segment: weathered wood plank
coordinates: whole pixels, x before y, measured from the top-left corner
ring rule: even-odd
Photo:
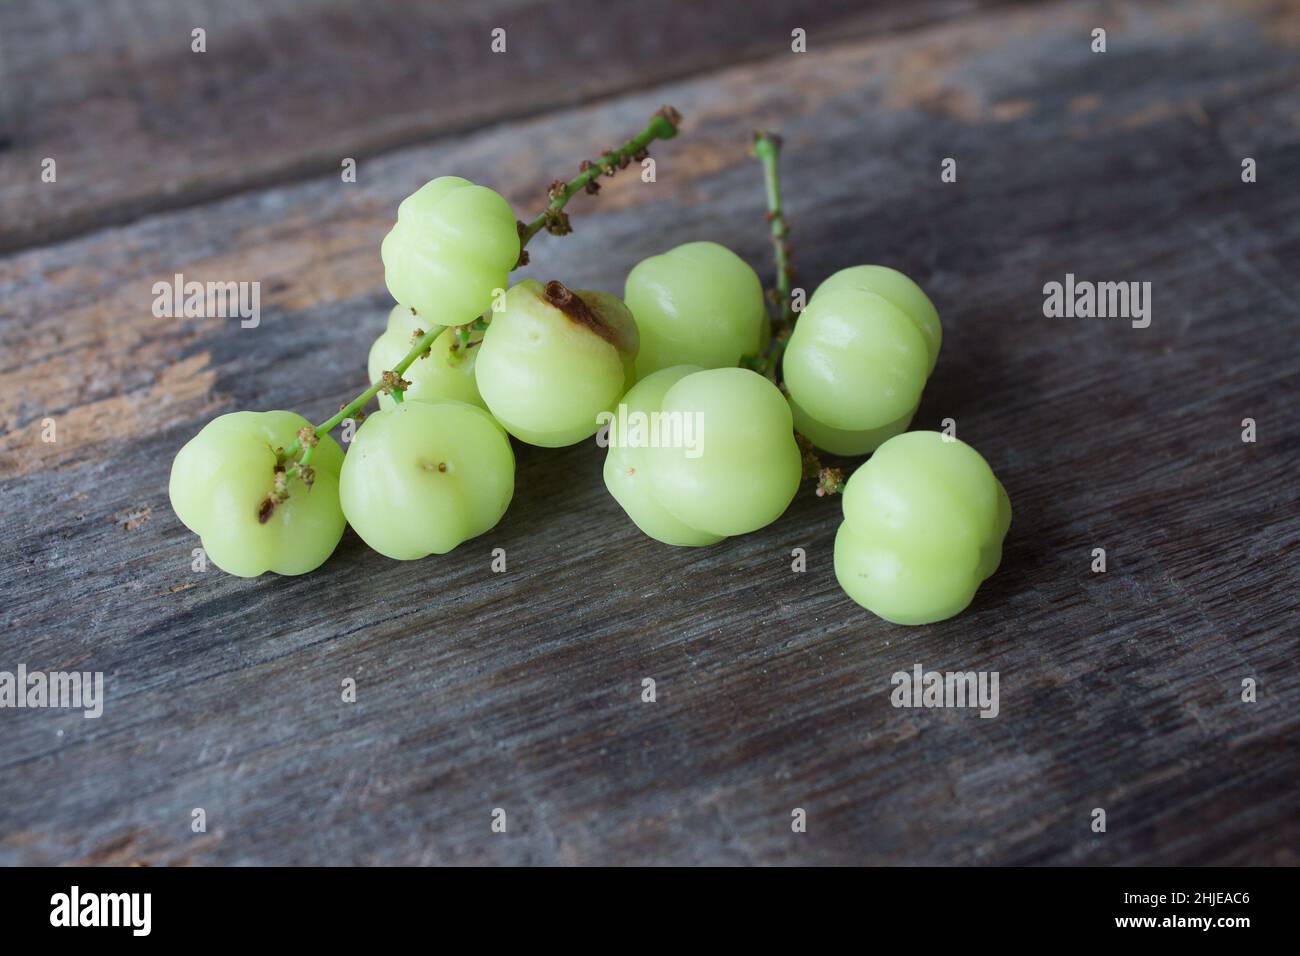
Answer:
[[[1069,4],[982,16],[889,39],[823,47],[373,160],[353,187],[331,176],[168,214],[0,260],[3,655],[0,667],[102,669],[109,689],[103,717],[0,709],[0,862],[185,862],[1294,863],[1300,682],[1296,659],[1299,425],[1294,413],[1300,208],[1295,3],[1164,8]],[[399,198],[429,175],[460,172],[497,186],[523,211],[576,156],[626,134],[664,100],[687,114],[687,133],[659,150],[658,182],[613,179],[598,198],[575,200],[575,235],[537,241],[531,274],[616,290],[635,260],[689,238],[721,239],[757,265],[768,261],[758,171],[744,152],[752,126],[782,129],[797,261],[808,284],[855,261],[884,261],[918,277],[945,316],[945,345],[916,426],[951,418],[1001,475],[1017,511],[1002,568],[963,616],[908,630],[875,621],[838,591],[829,563],[838,508],[806,491],[770,529],[705,550],[670,549],[642,538],[603,491],[597,448],[519,449],[518,495],[501,527],[444,557],[401,565],[368,552],[351,532],[327,565],[308,578],[247,581],[189,570],[193,540],[169,512],[164,481],[171,455],[209,416],[233,408],[293,407],[320,416],[352,393],[387,306],[376,247]],[[262,326],[154,320],[149,286],[177,270],[195,278],[260,279],[266,291]],[[998,670],[1001,715],[892,709],[889,676],[918,662],[937,670]],[[1064,276],[1153,282],[1153,324],[1042,317],[1042,285]],[[1108,27],[1110,53],[1089,53],[1088,31]],[[939,183],[939,161],[958,158],[958,183]],[[1106,547],[1111,570],[1090,574],[1091,548]],[[1240,182],[1241,157],[1259,160],[1259,183]],[[508,810],[509,834],[489,833],[492,808]],[[808,833],[790,833],[791,808],[808,809]],[[808,573],[790,573],[791,548],[807,548]],[[657,679],[658,703],[639,702],[642,677]],[[1259,681],[1259,703],[1240,702],[1242,678]],[[207,810],[209,833],[189,832],[192,808]],[[1108,833],[1088,830],[1093,807],[1107,808]],[[493,547],[508,551],[508,573],[488,571]],[[340,702],[339,681],[358,680],[358,703]],[[1258,421],[1259,442],[1240,442],[1242,418]],[[40,442],[42,418],[56,420],[60,441]]]
[[[142,0],[81,3],[23,2],[0,5],[0,251],[77,234],[87,229],[306,175],[338,171],[343,158],[365,159],[397,146],[612,94],[789,47],[792,26],[808,29],[817,42],[914,25],[979,6],[977,0],[917,0],[864,6],[845,0],[824,0],[797,12],[777,0],[640,3],[633,13],[596,0],[494,0],[469,4],[312,0],[164,3]],[[56,160],[57,184],[40,182],[44,159]],[[205,29],[206,53],[192,51],[191,30]],[[505,29],[505,52],[492,51],[492,30]]]

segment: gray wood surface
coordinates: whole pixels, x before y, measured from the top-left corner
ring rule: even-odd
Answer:
[[[142,199],[140,219],[79,230],[124,198],[93,199],[47,234],[22,214],[0,266],[0,670],[98,670],[106,675],[104,715],[0,708],[0,863],[282,863],[1296,863],[1300,676],[1296,662],[1300,533],[1297,327],[1300,248],[1300,11],[1294,1],[1171,5],[1049,4],[960,15],[899,30],[810,36],[809,50],[729,64],[727,37],[716,37],[716,68],[679,80],[394,149],[362,161],[356,185],[325,171],[260,188],[251,180],[222,200]],[[430,176],[457,173],[498,187],[523,215],[538,208],[548,182],[635,130],[665,101],[686,114],[683,136],[657,147],[658,182],[621,177],[571,203],[575,234],[537,239],[526,275],[617,291],[635,261],[688,239],[721,240],[770,275],[759,168],[745,151],[754,126],[780,129],[796,263],[808,287],[844,265],[878,261],[914,275],[940,308],[946,340],[914,427],[935,428],[948,416],[999,473],[1016,511],[1002,566],[959,618],[909,629],[877,621],[838,590],[830,562],[839,504],[803,489],[786,515],[766,530],[707,549],[673,549],[641,537],[604,490],[594,444],[554,451],[518,446],[517,496],[500,527],[445,556],[400,564],[371,553],[350,531],[328,564],[310,576],[249,581],[190,570],[195,540],[171,514],[165,484],[173,453],[213,415],[238,408],[292,408],[319,420],[361,387],[366,351],[389,309],[377,247],[400,199]],[[179,271],[188,278],[262,281],[262,325],[153,318],[151,284]],[[998,670],[1001,714],[892,708],[890,675],[918,663],[931,670]],[[1042,285],[1070,272],[1086,280],[1152,282],[1153,323],[1043,317]],[[4,176],[5,211],[40,209],[39,183]],[[621,35],[636,33],[636,12],[610,11]],[[940,183],[942,158],[958,159],[958,183]],[[1095,26],[1108,29],[1108,53],[1089,52]],[[1258,183],[1241,183],[1242,157],[1258,160]],[[506,549],[508,572],[490,572],[491,549]],[[806,548],[808,571],[791,573],[791,549]],[[1107,549],[1109,571],[1090,572],[1094,547]],[[640,702],[644,677],[657,681],[657,703]],[[792,809],[807,810],[807,833],[791,832]],[[1242,679],[1258,682],[1258,702],[1241,702]],[[496,807],[507,811],[508,833],[489,830]],[[340,700],[343,679],[357,680],[357,703]],[[1089,829],[1095,807],[1107,810],[1107,832]],[[207,833],[190,832],[196,807],[207,811]],[[1258,442],[1240,440],[1245,417],[1257,421]],[[44,419],[56,422],[58,442],[41,442]]]
[[[990,0],[926,0],[865,4],[851,0],[826,0],[794,6],[781,0],[653,0],[474,0],[470,2],[383,0],[27,0],[0,5],[0,251],[58,239],[156,211],[338,170],[342,157],[368,158],[395,147],[615,94],[789,47],[790,30],[798,25],[823,42],[908,27],[997,3]],[[31,189],[29,172],[51,156],[61,171],[59,190]],[[492,51],[494,29],[505,30],[505,53]],[[205,52],[191,49],[194,29],[204,29]]]

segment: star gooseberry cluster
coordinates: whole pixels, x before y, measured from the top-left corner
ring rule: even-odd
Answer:
[[[962,611],[998,564],[1011,513],[1007,494],[982,457],[967,445],[934,432],[907,432],[942,342],[938,312],[919,286],[897,271],[873,264],[844,268],[818,286],[797,321],[791,305],[791,273],[776,165],[780,139],[759,133],[754,150],[763,164],[777,269],[774,324],[757,273],[733,252],[713,242],[689,242],[640,262],[628,275],[622,296],[528,279],[509,286],[509,272],[527,262],[526,244],[538,231],[570,232],[565,206],[576,193],[598,191],[598,179],[645,158],[650,141],[676,136],[681,116],[666,106],[639,135],[551,187],[545,211],[522,223],[499,193],[455,176],[437,177],[404,200],[381,249],[387,286],[397,302],[368,355],[371,386],[318,427],[291,411],[233,412],[210,422],[175,456],[169,490],[173,509],[217,566],[234,575],[303,574],[327,560],[348,525],[375,551],[401,561],[445,553],[498,524],[514,496],[515,463],[511,440],[554,448],[587,440],[608,422],[605,486],[632,521],[648,536],[674,546],[705,546],[762,528],[784,514],[803,478],[816,477],[819,494],[843,490],[844,521],[834,541],[837,580],[852,599],[887,620],[909,625],[937,621]],[[845,484],[838,469],[822,468],[813,447],[842,457],[875,453]],[[673,422],[678,440],[637,440],[629,421]],[[360,423],[345,454],[329,433],[346,419]],[[363,410],[376,397],[380,408],[365,417]]]

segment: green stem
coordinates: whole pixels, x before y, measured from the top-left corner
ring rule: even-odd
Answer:
[[[776,266],[775,287],[771,292],[779,313],[769,344],[764,354],[751,361],[748,365],[777,383],[779,378],[778,370],[797,318],[792,305],[793,270],[787,238],[789,230],[784,213],[778,164],[782,141],[779,135],[766,131],[755,131],[753,151],[763,168],[767,207],[766,218],[769,224]],[[846,480],[841,469],[824,466],[814,451],[811,443],[805,436],[795,433],[803,458],[804,478],[816,480],[816,496],[826,497],[841,494]]]
[[[760,162],[763,170],[767,205],[766,218],[769,225],[776,266],[775,287],[771,293],[777,308],[778,316],[766,353],[751,362],[751,367],[775,381],[780,360],[796,320],[796,315],[792,306],[792,288],[794,272],[790,260],[790,251],[787,239],[789,230],[784,213],[778,164],[782,141],[780,136],[767,131],[755,131],[753,152]]]
[[[666,106],[655,113],[647,127],[621,147],[603,153],[597,160],[584,163],[582,172],[567,183],[557,183],[552,187],[550,204],[544,211],[520,228],[521,249],[541,230],[557,220],[556,213],[560,212],[573,196],[587,188],[603,173],[612,175],[613,171],[626,167],[631,160],[643,158],[648,145],[655,140],[669,140],[677,134],[681,116],[674,108]]]
[[[317,435],[327,434],[347,418],[353,417],[383,389],[384,383],[381,378],[343,407],[336,415],[314,428]],[[439,326],[419,337],[405,356],[391,371],[401,376],[419,356],[429,349],[435,339],[450,327]],[[302,449],[300,441],[296,440],[283,452],[283,460],[293,460]]]
[[[793,324],[795,317],[791,304],[793,271],[790,264],[789,248],[786,239],[789,230],[784,214],[778,164],[782,139],[769,131],[759,131],[755,134],[754,151],[763,167],[768,212],[766,217],[769,223],[776,264],[776,295],[781,323],[788,326]]]

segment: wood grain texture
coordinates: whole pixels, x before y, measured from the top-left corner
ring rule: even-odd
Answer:
[[[828,44],[378,157],[348,186],[331,174],[159,215],[0,259],[1,668],[103,670],[108,690],[103,718],[50,710],[0,710],[0,863],[1296,863],[1300,674],[1296,665],[1300,520],[1296,262],[1300,260],[1300,60],[1295,2],[1172,6],[1064,4],[982,14],[893,36]],[[189,570],[194,540],[169,511],[165,476],[174,451],[215,414],[237,408],[294,408],[319,419],[360,387],[366,350],[388,311],[377,247],[400,198],[433,174],[461,173],[498,187],[524,212],[580,157],[634,130],[664,101],[686,113],[684,135],[658,148],[658,182],[622,177],[572,204],[575,234],[537,239],[528,275],[617,291],[637,260],[691,238],[721,240],[769,274],[759,170],[745,148],[755,125],[781,129],[796,262],[808,287],[840,267],[869,260],[902,268],[925,286],[944,316],[945,345],[914,426],[934,429],[947,416],[996,469],[1016,508],[1003,565],[961,617],[907,629],[877,621],[841,594],[830,565],[839,507],[803,489],[787,514],[764,531],[706,549],[672,549],[641,537],[602,488],[598,448],[518,449],[517,497],[500,527],[446,556],[403,565],[370,553],[350,531],[326,566],[304,578],[247,581]],[[150,284],[179,271],[189,278],[262,281],[262,325],[154,319]],[[1002,713],[891,708],[889,675],[919,662],[931,670],[998,670]],[[1042,285],[1070,273],[1092,280],[1152,282],[1153,323],[1043,317]],[[1109,53],[1088,51],[1090,29],[1109,29]],[[943,157],[958,159],[958,183],[938,181]],[[1092,548],[1107,548],[1110,570],[1090,573]],[[1242,157],[1258,160],[1259,182],[1241,183]],[[509,833],[489,832],[494,807],[508,811]],[[657,680],[658,703],[639,702],[642,678]],[[1092,808],[1107,809],[1107,833],[1089,831]],[[808,572],[790,572],[792,548],[807,549]],[[792,808],[808,810],[808,832],[791,833]],[[208,833],[189,832],[194,807],[206,809]],[[1245,677],[1259,682],[1258,703],[1240,702]],[[1258,443],[1241,443],[1244,417],[1258,421]],[[496,547],[507,549],[508,572],[489,572]],[[358,681],[356,704],[339,700],[345,677]],[[59,442],[40,441],[42,419],[55,420]]]
[[[387,0],[234,0],[176,3],[151,0],[27,0],[0,6],[0,252],[78,234],[85,230],[247,189],[338,170],[343,157],[364,159],[394,147],[601,97],[789,47],[794,25],[828,40],[914,25],[992,3],[975,0],[916,0],[867,5],[839,0],[793,6],[780,0],[650,0],[620,7],[600,0],[478,0],[470,3]],[[58,188],[41,188],[42,161],[57,161]],[[205,29],[206,53],[192,51],[191,30]],[[506,53],[492,52],[492,30],[505,29]]]

